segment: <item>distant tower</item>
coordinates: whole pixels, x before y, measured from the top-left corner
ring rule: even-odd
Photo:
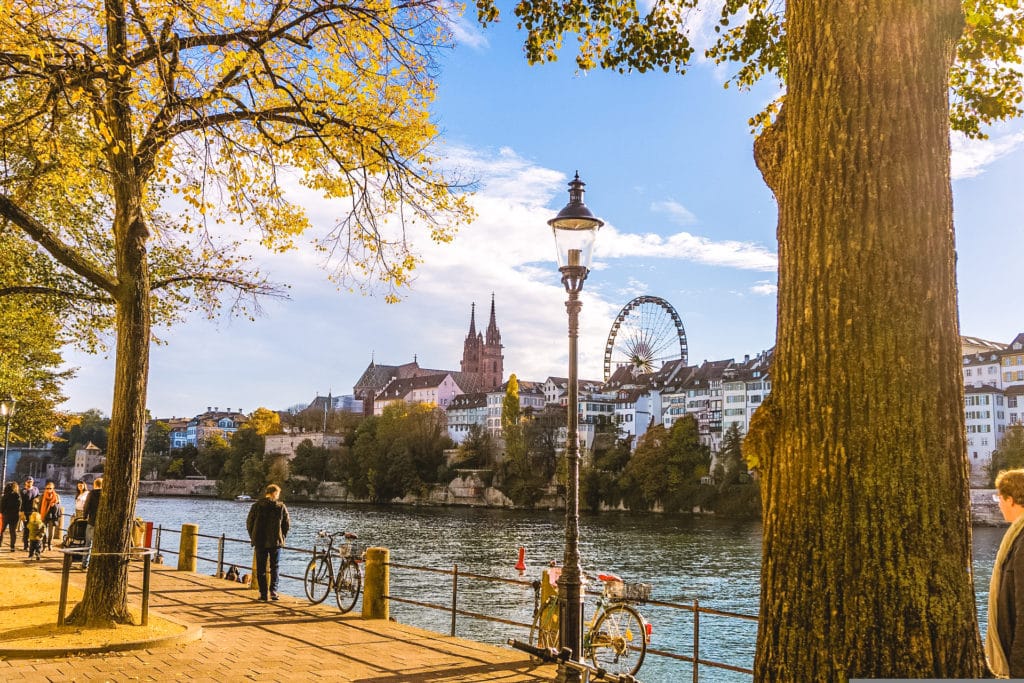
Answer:
[[[473,385],[463,389],[468,392],[475,391],[490,391],[500,386],[503,378],[503,359],[500,332],[497,327],[493,293],[492,298],[489,323],[485,335],[476,331],[475,320],[475,301],[471,307],[471,317],[469,331],[464,343],[464,350],[461,368],[465,383]]]

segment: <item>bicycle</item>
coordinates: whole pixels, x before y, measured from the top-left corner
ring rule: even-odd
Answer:
[[[603,587],[590,618],[584,625],[582,659],[590,659],[595,667],[617,675],[635,675],[643,663],[652,630],[644,617],[631,603],[644,601],[650,598],[650,584],[628,584],[613,574],[598,574],[595,578],[603,582]],[[535,593],[534,616],[530,632],[529,645],[545,649],[550,648],[559,649],[559,603],[557,594],[550,596],[543,606],[539,605],[540,582],[533,583]],[[549,581],[554,585],[560,573],[560,568],[554,567],[548,570]]]
[[[357,533],[344,532],[343,537],[345,541],[335,550],[335,540],[342,532],[329,533],[321,529],[317,535],[318,542],[314,541],[313,556],[306,569],[303,582],[307,598],[314,604],[319,604],[325,600],[329,592],[333,589],[338,607],[343,614],[353,610],[361,589],[361,575],[359,564],[362,559],[356,548]],[[334,568],[334,558],[339,559],[340,565],[337,574]]]

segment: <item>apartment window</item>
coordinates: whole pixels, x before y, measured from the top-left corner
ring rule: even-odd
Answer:
[[[967,368],[964,372],[965,376],[969,377],[972,376],[972,370],[971,368]]]

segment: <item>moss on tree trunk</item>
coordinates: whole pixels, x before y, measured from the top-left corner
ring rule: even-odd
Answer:
[[[754,147],[757,160],[779,203],[779,302],[772,399],[752,436],[762,460],[764,533],[761,610],[754,678],[761,681],[833,681],[856,677],[974,677],[983,669],[971,573],[968,474],[965,452],[949,160],[948,71],[961,23],[959,3],[948,0],[925,2],[792,0],[787,7],[788,76],[784,114]]]

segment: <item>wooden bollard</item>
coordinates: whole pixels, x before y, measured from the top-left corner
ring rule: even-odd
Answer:
[[[198,536],[199,526],[195,524],[183,524],[181,531],[180,544],[177,570],[182,571],[195,572],[197,564]]]
[[[389,594],[389,549],[381,547],[370,547],[366,551],[365,571],[363,589],[363,596],[362,617],[368,619],[389,619],[389,602],[386,596]]]

